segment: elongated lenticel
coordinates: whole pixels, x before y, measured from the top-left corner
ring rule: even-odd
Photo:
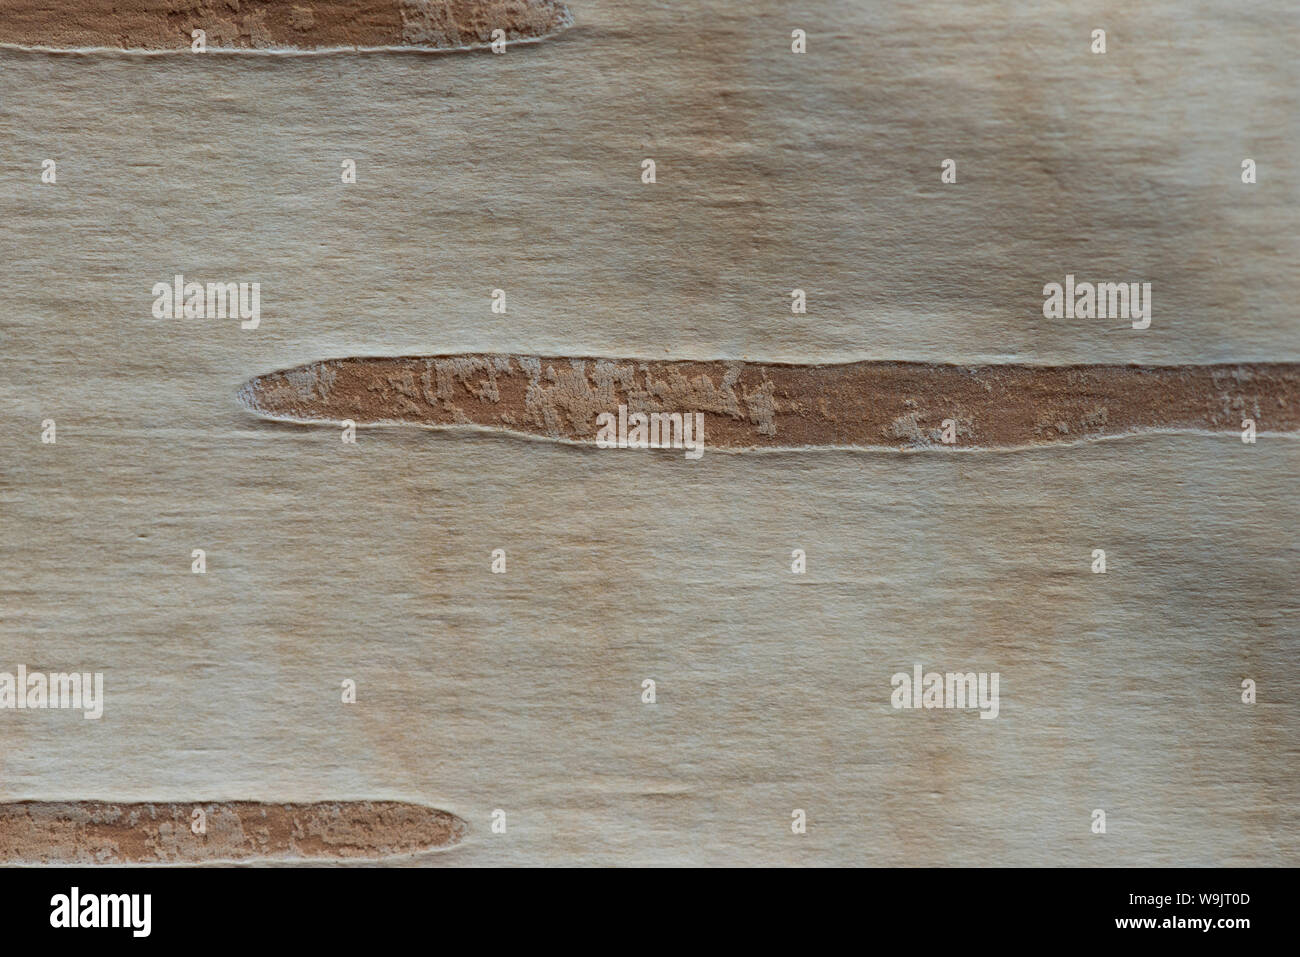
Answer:
[[[1072,442],[1156,430],[1226,432],[1291,432],[1300,430],[1300,363],[1155,366],[1123,365],[1038,366],[1011,364],[973,366],[884,361],[807,365],[717,361],[657,361],[488,354],[460,355],[330,359],[258,376],[242,387],[238,398],[247,409],[269,418],[301,422],[401,423],[429,427],[473,427],[594,445],[608,416],[703,414],[709,448],[736,450],[822,447],[882,449],[941,447],[1009,448]]]
[[[217,861],[375,859],[449,847],[459,843],[467,829],[464,821],[451,813],[417,804],[386,801],[325,802],[302,804],[238,801],[175,803],[124,803],[89,801],[0,803],[0,862],[40,864],[166,864]]]
[[[54,4],[40,0],[0,0],[0,44],[51,50],[112,49],[155,52],[195,50],[200,30],[203,51],[274,50],[291,51],[368,50],[403,48],[431,50],[464,49],[489,46],[495,38],[509,43],[534,41],[567,28],[573,21],[567,8],[558,0],[237,0],[84,0]]]

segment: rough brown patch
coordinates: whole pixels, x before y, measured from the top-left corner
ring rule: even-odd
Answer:
[[[447,847],[460,842],[467,824],[454,814],[415,804],[371,801],[301,804],[238,802],[172,804],[80,802],[24,802],[0,804],[0,862],[55,864],[182,863],[262,859],[337,859],[376,858]],[[191,833],[191,813],[201,807],[206,815],[206,834]]]
[[[1196,366],[964,366],[895,362],[808,366],[730,362],[672,362],[495,355],[332,359],[253,378],[238,393],[245,407],[271,418],[368,424],[397,422],[426,426],[473,425],[594,444],[597,415],[625,404],[630,412],[705,413],[705,447],[734,449],[807,447],[904,448],[938,446],[944,419],[955,420],[959,447],[1019,447],[1065,442],[1151,430],[1238,431],[1243,418],[1253,418],[1259,431],[1286,432],[1300,430],[1300,363],[1266,363]]]
[[[508,41],[534,40],[565,28],[572,22],[568,9],[557,0],[78,0],[74,3],[52,5],[44,0],[0,0],[0,43],[51,49],[110,48],[149,50],[189,50],[192,30],[205,30],[207,49],[305,49],[409,47],[443,49],[489,45],[493,29],[504,29]]]

